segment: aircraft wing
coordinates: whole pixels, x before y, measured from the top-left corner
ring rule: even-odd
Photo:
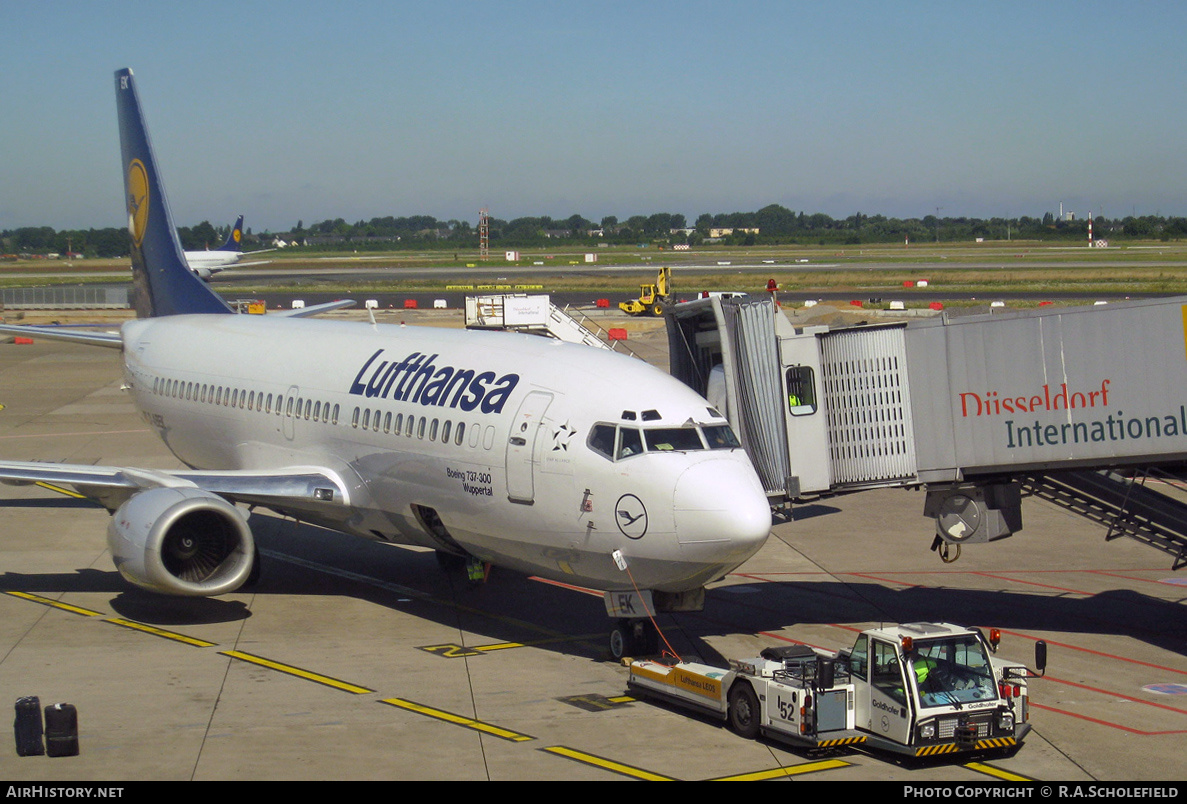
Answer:
[[[302,308],[296,308],[268,314],[274,316],[299,318],[311,316],[321,313],[353,306],[357,303],[353,300],[339,300]]]
[[[99,332],[53,326],[23,325],[16,325],[0,324],[0,333],[30,337],[36,336],[51,339],[101,346],[111,348],[122,348],[122,338],[118,332]]]
[[[210,269],[213,271],[221,271],[231,269],[238,269],[246,267],[268,264],[272,263],[272,260],[252,260],[254,261],[242,262],[238,262],[224,266],[220,266],[216,269]]]
[[[293,467],[278,471],[260,472],[244,470],[234,471],[168,470],[61,463],[0,461],[0,483],[11,485],[43,484],[72,487],[85,496],[93,498],[112,511],[138,491],[161,487],[202,489],[236,502],[273,508],[286,511],[325,510],[327,506],[340,507],[349,504],[349,491],[338,473],[321,467]]]

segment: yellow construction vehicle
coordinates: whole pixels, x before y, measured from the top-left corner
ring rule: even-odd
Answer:
[[[654,284],[641,284],[639,298],[626,302],[619,303],[619,308],[626,313],[633,315],[662,315],[671,290],[671,267],[662,267],[659,272]]]

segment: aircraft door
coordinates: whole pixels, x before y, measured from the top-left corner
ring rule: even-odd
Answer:
[[[279,411],[281,420],[281,424],[284,436],[287,440],[292,441],[295,434],[295,421],[294,408],[296,404],[296,400],[300,394],[298,386],[294,385],[289,387],[286,393],[284,403],[285,407]],[[278,400],[278,405],[281,404]]]
[[[531,391],[521,404],[512,421],[506,449],[506,473],[508,498],[513,502],[531,505],[534,501],[534,482],[535,446],[545,413],[553,398],[551,392]]]

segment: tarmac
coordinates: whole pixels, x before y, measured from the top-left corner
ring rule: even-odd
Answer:
[[[859,750],[808,753],[766,740],[745,741],[716,721],[629,697],[626,670],[607,655],[608,622],[600,597],[497,569],[478,587],[440,569],[432,553],[346,537],[256,511],[251,523],[265,562],[258,585],[217,599],[171,599],[135,589],[118,575],[105,545],[108,513],[86,501],[40,486],[0,486],[0,697],[71,703],[78,709],[80,752],[70,757],[18,757],[13,746],[0,752],[0,777],[11,783],[65,781],[115,785],[144,780],[472,780],[781,779],[986,785],[999,781],[1175,781],[1187,777],[1187,571],[1171,572],[1171,558],[1128,540],[1105,541],[1105,528],[1034,498],[1023,501],[1024,531],[1000,542],[966,546],[958,560],[946,565],[930,549],[934,525],[922,516],[924,494],[905,490],[870,491],[797,507],[755,558],[709,589],[705,611],[659,619],[668,647],[683,657],[715,662],[754,656],[767,645],[802,643],[834,649],[851,645],[858,630],[883,623],[940,620],[1003,630],[1001,655],[1031,664],[1036,640],[1049,643],[1047,675],[1030,681],[1032,733],[1013,756],[961,756],[915,763]],[[169,468],[179,466],[121,392],[118,351],[40,341],[0,346],[0,457]],[[635,346],[653,360],[663,353],[662,330],[632,332]]]

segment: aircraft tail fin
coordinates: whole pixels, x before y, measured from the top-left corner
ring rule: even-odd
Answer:
[[[225,243],[217,249],[218,251],[242,252],[242,243],[244,216],[240,214],[230,232],[228,238]]]
[[[234,312],[190,270],[178,239],[142,113],[131,69],[123,69],[115,73],[117,103],[133,274],[133,305],[139,317]]]

